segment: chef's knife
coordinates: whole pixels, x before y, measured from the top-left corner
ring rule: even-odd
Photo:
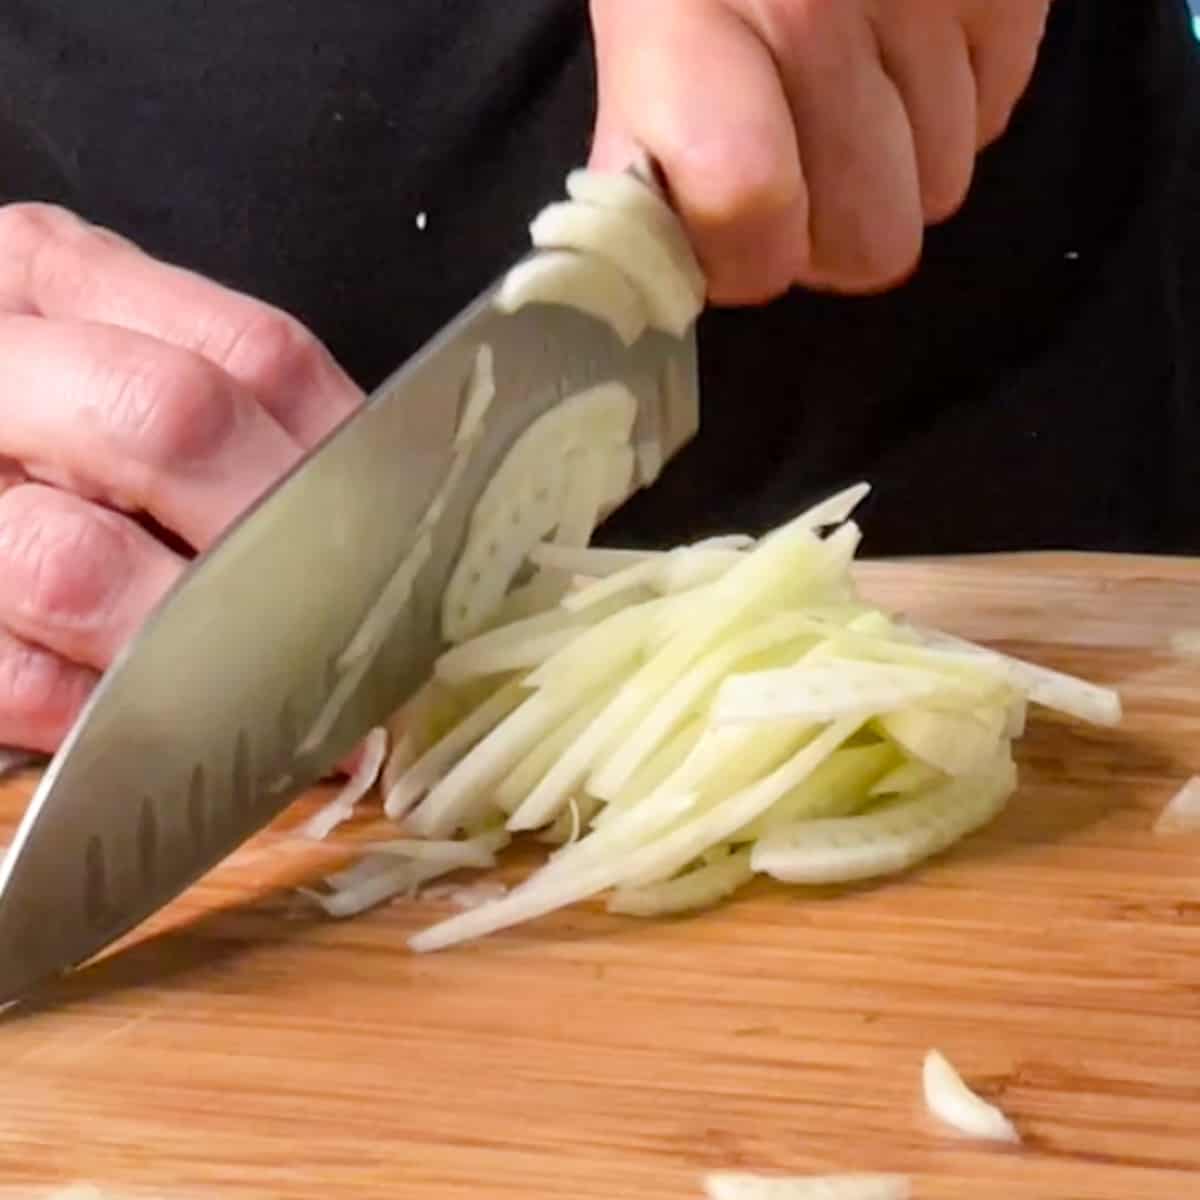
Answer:
[[[0,870],[0,1003],[19,997],[37,984],[82,963],[152,914],[272,820],[302,791],[316,782],[424,680],[441,649],[440,600],[477,497],[517,435],[541,414],[585,387],[614,379],[627,385],[639,401],[638,438],[658,443],[667,459],[697,432],[698,407],[694,332],[681,339],[650,331],[627,349],[602,322],[568,308],[538,304],[505,315],[492,304],[499,282],[475,300],[193,564],[105,675],[41,781]],[[480,441],[435,527],[433,547],[392,630],[330,728],[313,743],[313,726],[346,669],[338,660],[417,536],[418,523],[449,470],[460,407],[480,345],[493,349],[496,391]]]

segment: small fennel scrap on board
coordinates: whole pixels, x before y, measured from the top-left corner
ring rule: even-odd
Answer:
[[[636,482],[650,482],[662,452],[637,432],[637,400],[620,382],[592,386],[533,421],[515,441],[477,502],[443,600],[442,623],[447,646],[432,677],[391,722],[386,764],[375,733],[369,762],[314,826],[324,834],[350,815],[368,777],[383,772],[380,794],[397,836],[363,848],[361,860],[308,893],[332,915],[347,916],[457,870],[490,867],[513,836],[525,831],[556,846],[540,869],[507,892],[492,891],[409,941],[419,952],[450,946],[603,894],[612,912],[653,917],[712,906],[760,874],[794,884],[839,883],[897,873],[943,851],[996,817],[1017,787],[1011,744],[1022,735],[1030,703],[1106,726],[1120,721],[1120,698],[1107,689],[894,618],[859,597],[851,572],[861,533],[853,518],[868,485],[845,488],[759,538],[736,534],[653,552],[590,547],[593,530]],[[530,227],[537,253],[503,283],[497,302],[506,312],[539,302],[569,304],[601,317],[628,343],[650,327],[682,335],[704,306],[704,280],[680,226],[652,184],[577,170],[568,178],[568,200],[542,211]],[[459,448],[465,456],[485,425],[496,365],[482,346],[460,410]],[[356,642],[365,656],[381,638],[407,583],[400,579]]]

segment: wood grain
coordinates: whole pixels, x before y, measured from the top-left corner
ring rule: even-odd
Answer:
[[[391,1200],[679,1198],[697,1196],[702,1171],[729,1168],[795,1171],[855,1169],[911,1171],[920,1197],[983,1200],[1153,1200],[1200,1196],[1200,838],[1155,839],[1148,830],[1157,811],[1186,775],[1200,771],[1200,664],[1169,653],[1170,632],[1200,624],[1200,562],[1042,554],[948,561],[862,564],[864,587],[888,607],[1122,688],[1128,717],[1116,732],[1038,718],[1021,748],[1022,786],[1009,811],[990,828],[920,872],[879,886],[816,894],[759,884],[720,910],[688,920],[642,923],[585,906],[440,956],[412,957],[403,938],[446,910],[431,901],[400,902],[346,924],[317,920],[286,888],[329,867],[332,853],[288,836],[300,812],[237,854],[130,946],[65,982],[45,1004],[0,1019],[0,1197],[34,1197],[67,1180],[88,1179],[122,1197]],[[972,1146],[936,1127],[921,1111],[918,1063],[936,1044],[1015,1119],[1027,1140],[1015,1151]],[[34,781],[25,777],[0,793],[0,819],[11,828]]]

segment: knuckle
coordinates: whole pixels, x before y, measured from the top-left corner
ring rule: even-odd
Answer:
[[[115,531],[88,507],[48,488],[30,485],[12,489],[0,497],[0,570],[18,596],[15,603],[25,620],[40,628],[86,625],[105,618],[112,606],[113,582],[127,567],[125,547]]]
[[[224,357],[226,369],[257,392],[270,393],[288,386],[299,378],[312,372],[321,357],[321,349],[315,337],[298,321],[282,311],[268,308],[258,311],[247,319],[233,339]]]
[[[235,434],[239,414],[235,394],[216,368],[191,353],[164,346],[146,347],[135,361],[119,363],[107,386],[97,390],[98,419],[102,435],[120,451],[151,470],[165,472],[205,461],[226,445]]]
[[[730,228],[777,218],[802,201],[802,185],[798,164],[789,162],[773,150],[778,139],[773,134],[749,129],[738,136],[692,137],[678,142],[672,156],[677,174],[685,179],[704,182],[681,200],[691,208],[693,218],[707,226]]]
[[[22,256],[34,253],[44,243],[58,238],[74,226],[80,224],[79,219],[67,210],[58,206],[36,202],[18,202],[0,206],[0,247],[6,255],[13,254]]]
[[[31,297],[37,295],[42,285],[42,280],[48,271],[62,271],[62,255],[56,252],[82,222],[72,213],[56,206],[39,203],[15,203],[0,207],[0,260],[5,263],[11,276],[20,281],[16,293],[7,297],[8,303],[20,310],[27,310],[31,304]]]

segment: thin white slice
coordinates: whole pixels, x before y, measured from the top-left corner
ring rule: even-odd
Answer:
[[[567,633],[573,636],[588,624],[588,618],[555,609],[510,622],[472,637],[449,648],[435,662],[434,671],[437,679],[451,686],[490,673],[486,665],[493,657],[529,642],[536,643],[547,637]]]
[[[592,823],[599,828],[606,827],[621,814],[640,804],[653,794],[689,760],[705,733],[706,722],[698,713],[677,730],[638,770],[619,793],[598,812]]]
[[[986,1101],[969,1088],[953,1065],[935,1048],[926,1054],[922,1070],[922,1082],[925,1101],[930,1112],[948,1125],[969,1137],[1017,1144],[1021,1140],[1016,1128],[1000,1109]]]
[[[851,815],[872,804],[871,785],[900,755],[890,743],[842,747],[815,770],[809,778],[780,798],[772,807],[749,826],[737,832],[737,841],[755,840],[768,833],[801,820],[826,819]]]
[[[567,462],[567,486],[564,491],[563,509],[556,529],[554,540],[556,544],[576,548],[586,548],[594,532],[607,496],[609,462],[620,447],[601,446],[581,447],[569,455]]]
[[[838,525],[847,520],[871,490],[869,483],[861,482],[850,486],[812,505],[790,521],[766,534],[765,541],[784,535],[784,531],[797,526],[816,531],[828,526]]]
[[[956,779],[931,792],[895,801],[864,815],[824,820],[801,821],[763,836],[753,847],[752,864],[755,870],[789,883],[824,884],[852,882],[900,872],[942,851],[996,817],[1015,788],[1016,772],[1010,759],[1004,759],[983,775]]]
[[[640,887],[619,888],[608,898],[607,909],[613,913],[646,917],[669,915],[711,906],[727,898],[754,876],[749,849],[744,849],[670,880]]]
[[[472,678],[529,669],[539,665],[576,640],[580,631],[578,627],[547,632],[518,641],[514,640],[481,649],[469,659],[460,660],[463,665],[458,670],[449,669],[442,672],[442,677],[449,682],[460,682]],[[469,662],[469,669],[464,665]]]
[[[538,741],[547,736],[575,709],[580,698],[569,693],[544,691],[533,694],[488,733],[480,742],[431,788],[425,798],[409,815],[408,828],[412,833],[426,837],[446,837],[491,805],[491,788],[519,762]]]
[[[609,706],[590,724],[512,817],[509,826],[513,831],[536,828],[553,819],[571,791],[583,781],[606,748],[626,737],[656,702],[717,639],[742,620],[751,618],[780,586],[801,590],[805,582],[818,580],[842,567],[842,558],[853,553],[855,531],[844,525],[852,537],[832,537],[822,544],[805,525],[793,523],[768,545],[765,541],[715,583],[702,615],[687,624],[626,681]]]
[[[432,543],[428,530],[419,534],[417,541],[390,578],[366,617],[338,660],[339,676],[313,722],[300,741],[297,752],[306,755],[323,744],[370,671],[376,656],[409,599],[416,576],[425,565],[431,553]]]
[[[420,890],[421,898],[431,901],[446,901],[463,912],[495,900],[506,894],[507,888],[505,884],[494,880],[481,880],[470,884],[435,883]]]
[[[528,753],[493,790],[493,802],[508,815],[516,810],[563,753],[610,700],[613,687],[603,689],[573,712],[568,719],[533,746]]]
[[[365,872],[352,881],[338,880],[332,892],[326,893],[302,887],[300,892],[319,906],[329,917],[346,918],[357,915],[400,895],[415,895],[420,886],[453,870],[440,863],[401,861],[385,856],[373,856],[362,861],[376,869],[371,873]],[[337,877],[330,876],[325,883],[333,884]]]
[[[481,432],[486,414],[496,395],[496,387],[493,348],[486,343],[479,346],[465,387],[459,420],[453,444],[460,448],[470,443]]]
[[[744,1172],[719,1172],[706,1175],[703,1182],[708,1200],[910,1200],[912,1193],[910,1180],[904,1176],[893,1174],[850,1173],[818,1176],[773,1176]]]
[[[388,734],[386,728],[378,727],[371,730],[364,740],[359,760],[353,773],[333,799],[310,818],[301,829],[302,835],[317,840],[325,839],[336,827],[352,817],[357,804],[375,785],[388,753]]]
[[[370,843],[363,846],[364,854],[388,856],[409,861],[441,865],[447,869],[474,868],[482,869],[494,866],[496,853],[508,845],[510,839],[506,832],[500,829],[465,839],[433,840],[404,838]]]
[[[506,685],[432,746],[396,778],[385,797],[385,813],[391,820],[399,820],[474,746],[506,719],[529,696],[518,680]]]
[[[338,665],[343,670],[348,670],[362,658],[373,656],[394,626],[409,600],[417,577],[432,555],[433,545],[431,531],[423,530],[396,568],[355,634],[338,659]]]
[[[1192,776],[1170,800],[1159,815],[1153,826],[1153,832],[1162,835],[1171,835],[1200,832],[1200,776]]]
[[[650,561],[660,555],[662,551],[645,551],[607,548],[603,547],[565,547],[544,541],[531,549],[529,556],[531,562],[538,566],[560,569],[582,577],[602,578],[642,562]]]
[[[928,764],[915,759],[907,759],[877,780],[869,789],[872,797],[904,794],[928,789],[945,782],[945,774]]]
[[[700,543],[640,557],[628,563],[624,568],[606,573],[592,583],[573,592],[564,598],[562,606],[571,611],[581,611],[610,597],[648,587],[660,594],[669,594],[685,591],[715,581],[746,557],[742,550],[725,544],[713,545]]]
[[[578,484],[570,477],[573,454],[602,455],[628,443],[637,411],[637,400],[625,385],[611,382],[594,386],[567,399],[532,422],[511,447],[483,491],[470,517],[466,538],[444,592],[441,617],[443,634],[449,642],[461,641],[480,630],[501,605],[508,590],[531,549],[566,521],[570,534],[555,539],[563,543],[584,540],[578,530],[586,525],[582,492],[586,485],[587,513],[602,506],[608,477],[596,484],[592,476],[606,472],[606,466],[588,457],[588,476]]]
[[[915,631],[928,647],[956,653],[969,662],[973,660],[981,666],[995,670],[1032,701],[1045,707],[1093,724],[1112,726],[1119,724],[1122,714],[1120,696],[1114,689],[1106,688],[1072,676],[994,651],[944,632],[914,627]]]
[[[721,643],[703,657],[671,686],[612,755],[589,779],[589,791],[602,799],[612,799],[628,781],[634,772],[701,701],[726,673],[740,661],[750,656],[795,640],[804,630],[804,624],[783,612]],[[790,714],[781,712],[775,720],[790,720]]]
[[[702,310],[705,297],[697,292],[688,276],[661,235],[633,216],[619,210],[568,201],[545,206],[530,225],[532,243],[540,249],[569,249],[604,259],[623,274],[636,288],[642,298],[652,326],[681,338]]]
[[[669,553],[658,563],[653,585],[656,591],[665,594],[683,591],[717,580],[746,556],[742,550],[720,546],[711,546],[700,543],[693,547],[679,547]]]
[[[1001,725],[970,712],[935,709],[915,705],[882,715],[878,723],[885,733],[911,756],[950,776],[963,776],[973,773],[992,758],[1003,736],[1003,713],[999,713]]]
[[[629,444],[638,412],[637,398],[627,386],[617,381],[607,381],[587,388],[565,399],[530,423],[513,443],[480,496],[471,519],[474,524],[487,524],[497,511],[504,508],[506,499],[530,480],[538,478],[553,458],[561,459],[576,449]]]
[[[566,478],[565,461],[562,456],[541,465],[490,511],[477,507],[475,512],[489,511],[489,520],[471,525],[444,592],[442,603],[442,632],[448,643],[460,642],[482,631],[503,601],[506,594],[526,558],[529,548],[549,535],[556,528],[561,514]]]
[[[416,952],[427,952],[475,938],[536,918],[623,883],[645,883],[668,877],[746,825],[810,773],[857,730],[853,720],[833,723],[770,775],[680,824],[662,826],[668,832],[647,836],[629,846],[618,846],[577,871],[572,864],[581,859],[586,862],[593,854],[592,838],[615,837],[612,827],[583,838],[499,902],[450,919],[415,935],[408,944]],[[694,797],[663,797],[653,806],[665,813],[675,801],[694,802]],[[626,818],[632,822],[643,816],[638,805]]]
[[[651,559],[641,559],[623,568],[609,573],[589,584],[567,594],[562,601],[562,607],[571,613],[579,613],[616,597],[632,598],[640,591],[649,588],[657,577],[658,563]]]
[[[835,658],[822,659],[813,657],[790,668],[729,676],[722,684],[712,714],[715,723],[724,724],[768,721],[786,718],[820,721],[856,713],[864,717],[890,712],[916,702],[942,696],[969,698],[971,694],[951,677],[900,665]]]
[[[603,172],[577,168],[569,174],[566,181],[567,194],[574,200],[597,207],[614,209],[639,219],[656,233],[670,252],[677,268],[687,279],[694,293],[703,298],[707,288],[707,281],[689,242],[684,228],[672,209],[653,189],[627,172]]]
[[[638,604],[612,614],[593,624],[572,643],[546,661],[527,676],[526,682],[531,687],[547,691],[565,689],[580,692],[602,677],[607,678],[631,667],[639,656],[653,643],[658,620],[667,603],[663,601]]]
[[[545,844],[561,847],[573,845],[578,841],[601,806],[601,802],[590,796],[583,794],[571,798],[566,809],[561,813],[551,825],[537,835],[537,840]]]
[[[558,305],[576,309],[606,323],[626,346],[633,344],[645,330],[648,318],[645,305],[637,289],[625,274],[610,262],[593,254],[583,254],[570,250],[546,250],[521,262],[507,273],[496,296],[495,304],[502,312],[513,313],[531,303]]]

